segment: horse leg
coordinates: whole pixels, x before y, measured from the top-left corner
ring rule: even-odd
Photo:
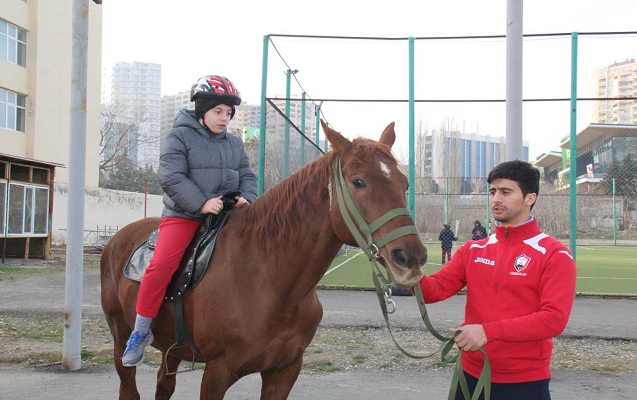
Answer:
[[[167,355],[167,353],[163,351],[161,365],[157,373],[157,381],[155,399],[158,400],[170,399],[174,392],[176,384],[176,374],[167,375],[168,372],[177,372],[181,360],[172,356]]]
[[[293,363],[281,368],[261,372],[262,381],[261,400],[283,400],[287,399],[297,379],[302,367],[302,362],[303,358],[301,354]]]
[[[228,371],[222,362],[217,360],[207,361],[201,383],[200,396],[200,400],[222,400],[224,397],[228,388],[234,384],[238,380],[237,376]]]
[[[123,314],[107,315],[107,321],[111,331],[114,340],[113,347],[113,353],[115,368],[120,379],[119,400],[140,400],[140,395],[136,386],[136,367],[124,367],[121,361],[121,358],[125,350],[126,346],[131,330],[123,319]]]

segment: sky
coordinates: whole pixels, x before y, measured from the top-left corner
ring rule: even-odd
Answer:
[[[317,2],[243,0],[239,2],[215,2],[208,0],[182,0],[176,3],[147,0],[109,0],[103,2],[102,66],[110,70],[115,62],[149,62],[162,64],[162,96],[187,91],[200,76],[211,74],[225,75],[236,84],[246,104],[259,104],[261,95],[264,45],[266,34],[393,38],[495,35],[506,35],[507,0],[390,1],[324,0]],[[291,84],[291,96],[300,98],[303,91],[308,99],[376,100],[372,102],[325,101],[321,107],[324,117],[333,128],[350,138],[361,136],[377,138],[389,122],[396,121],[397,144],[393,150],[404,160],[408,151],[408,104],[403,102],[381,102],[377,100],[408,100],[408,40],[377,40],[289,38],[270,36],[267,62],[267,97],[285,97],[287,69],[298,70]],[[416,40],[415,45],[415,100],[506,99],[506,39]],[[523,34],[533,34],[636,31],[637,2],[633,0],[532,0],[523,3]],[[523,45],[523,99],[570,98],[571,42],[570,36],[525,39]],[[417,102],[416,107],[416,130],[438,130],[443,124],[467,133],[506,137],[506,103]],[[541,153],[556,149],[570,130],[569,102],[525,102],[523,106],[523,140],[529,142],[531,160]],[[580,35],[578,42],[578,97],[592,97],[592,71],[619,61],[637,58],[637,36],[602,36]],[[591,123],[590,102],[580,101],[578,105],[577,132]]]

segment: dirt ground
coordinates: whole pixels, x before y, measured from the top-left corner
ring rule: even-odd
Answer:
[[[341,291],[321,291],[320,295],[325,311],[325,315],[314,340],[305,353],[302,377],[322,377],[335,374],[378,373],[397,373],[411,376],[439,374],[445,379],[450,379],[452,367],[440,365],[435,357],[417,360],[405,356],[397,349],[388,332],[374,296],[369,293],[336,293]],[[10,368],[59,369],[62,351],[65,267],[63,257],[54,254],[54,260],[9,260],[0,270],[0,376]],[[602,320],[597,320],[599,333],[586,334],[588,327],[578,320],[592,313],[588,308],[574,313],[575,322],[573,327],[555,340],[555,352],[553,368],[559,374],[582,380],[582,388],[589,384],[591,373],[613,378],[627,387],[618,389],[619,393],[637,388],[637,342],[633,326],[623,330]],[[112,362],[112,340],[99,303],[99,253],[86,253],[84,263],[82,329],[82,369],[100,371]],[[438,342],[423,330],[415,317],[397,318],[394,330],[398,342],[409,351],[423,353],[436,351]],[[434,311],[439,331],[452,326],[462,318],[463,300],[460,297]],[[596,310],[608,309],[609,304],[619,305],[633,313],[636,300],[612,300],[615,302],[600,304]],[[153,348],[148,354],[146,365],[152,369],[160,361],[160,354]],[[396,301],[401,308],[411,308],[415,300],[411,297],[396,297]],[[582,397],[578,398],[629,398],[622,395],[618,397]],[[629,326],[635,322],[633,317],[625,320]],[[367,310],[364,315],[358,308]],[[582,303],[591,308],[588,301]]]

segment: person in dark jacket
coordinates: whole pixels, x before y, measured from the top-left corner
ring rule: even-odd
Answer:
[[[474,227],[472,231],[472,240],[479,240],[487,237],[486,229],[481,224],[479,220],[475,220]]]
[[[441,241],[442,257],[441,265],[444,265],[446,261],[451,259],[451,250],[453,245],[453,241],[457,241],[458,239],[450,228],[450,225],[446,224],[443,224],[443,230],[440,232],[438,240]]]
[[[152,320],[157,316],[167,287],[197,229],[207,214],[218,214],[223,208],[222,195],[238,190],[242,194],[234,198],[237,208],[246,206],[257,198],[257,180],[241,139],[229,133],[227,127],[235,113],[235,107],[241,103],[240,93],[231,81],[220,75],[209,75],[201,78],[191,87],[191,99],[195,104],[195,111],[182,110],[176,115],[173,127],[166,137],[161,149],[159,172],[161,185],[164,192],[163,199],[164,206],[161,217],[160,230],[154,254],[142,278],[136,305],[136,321],[121,360],[124,366],[137,366],[143,361],[145,347],[154,341],[150,328]]]

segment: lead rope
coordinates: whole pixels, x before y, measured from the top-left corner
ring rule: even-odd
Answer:
[[[453,339],[460,331],[456,331],[453,335],[449,337],[439,334],[434,328],[430,321],[420,286],[416,285],[415,292],[422,320],[429,332],[441,342],[439,349],[429,354],[412,354],[405,350],[395,339],[389,320],[389,315],[395,311],[395,303],[391,298],[391,286],[378,266],[377,261],[381,256],[379,250],[388,243],[400,237],[411,234],[419,234],[415,226],[405,226],[392,231],[374,242],[372,234],[387,222],[399,215],[411,215],[406,208],[398,208],[390,211],[368,225],[359,212],[351,197],[342,172],[340,158],[335,156],[333,168],[335,187],[340,212],[350,232],[363,252],[367,255],[372,267],[372,276],[379,302],[387,328],[397,348],[405,355],[411,358],[418,359],[428,358],[440,352],[441,356],[441,361],[444,365],[455,362],[454,372],[447,400],[455,400],[458,384],[465,399],[477,400],[480,394],[484,391],[485,399],[490,400],[491,378],[490,365],[487,355],[483,348],[478,349],[484,355],[484,364],[474,392],[471,397],[461,363],[460,351],[450,355],[455,343]],[[356,220],[356,225],[353,220],[352,215]]]

